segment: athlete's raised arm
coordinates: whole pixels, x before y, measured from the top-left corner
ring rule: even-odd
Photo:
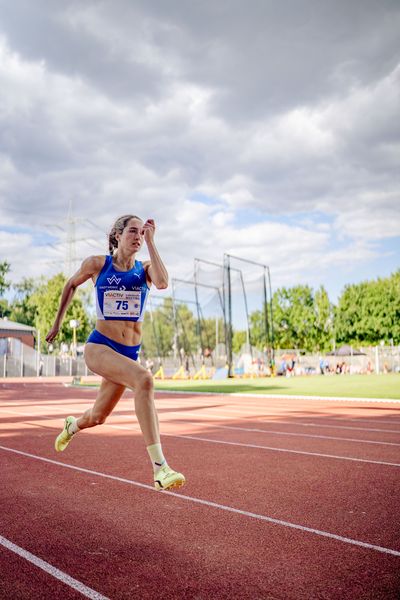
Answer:
[[[100,271],[104,264],[105,256],[91,256],[84,260],[78,270],[65,284],[61,297],[59,308],[53,325],[46,337],[46,341],[49,343],[53,341],[59,332],[63,318],[68,307],[72,300],[77,287],[79,286],[89,279],[92,278]]]
[[[155,223],[153,219],[147,219],[143,227],[144,233],[144,237],[150,256],[150,262],[146,267],[146,273],[150,281],[159,289],[166,289],[168,286],[168,273],[157,250],[154,240],[155,228]]]

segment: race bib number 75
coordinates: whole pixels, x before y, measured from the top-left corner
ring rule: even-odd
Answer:
[[[119,290],[111,291],[112,290],[104,292],[103,313],[105,317],[140,317],[141,291],[123,291]]]

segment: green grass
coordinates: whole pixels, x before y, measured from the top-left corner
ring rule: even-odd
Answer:
[[[385,398],[400,399],[400,374],[389,374],[387,375],[361,375],[303,376],[287,378],[283,377],[248,379],[207,380],[203,381],[156,380],[156,389],[161,390],[199,391],[206,392],[229,393],[235,392],[286,395],[330,396],[374,398]]]

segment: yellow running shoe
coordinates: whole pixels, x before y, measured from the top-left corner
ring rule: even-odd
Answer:
[[[57,437],[55,441],[55,450],[59,452],[65,450],[72,438],[74,434],[69,431],[73,423],[74,417],[69,415],[65,420],[63,430]]]
[[[156,490],[169,490],[182,487],[185,483],[185,479],[184,475],[171,469],[168,465],[163,465],[157,472],[154,477],[154,482]]]

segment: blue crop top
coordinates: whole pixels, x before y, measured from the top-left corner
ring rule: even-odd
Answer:
[[[96,280],[95,287],[97,319],[106,320],[143,321],[146,303],[148,298],[149,290],[146,279],[146,274],[142,262],[136,260],[133,268],[128,271],[118,271],[113,267],[112,255],[107,255],[104,265]]]

